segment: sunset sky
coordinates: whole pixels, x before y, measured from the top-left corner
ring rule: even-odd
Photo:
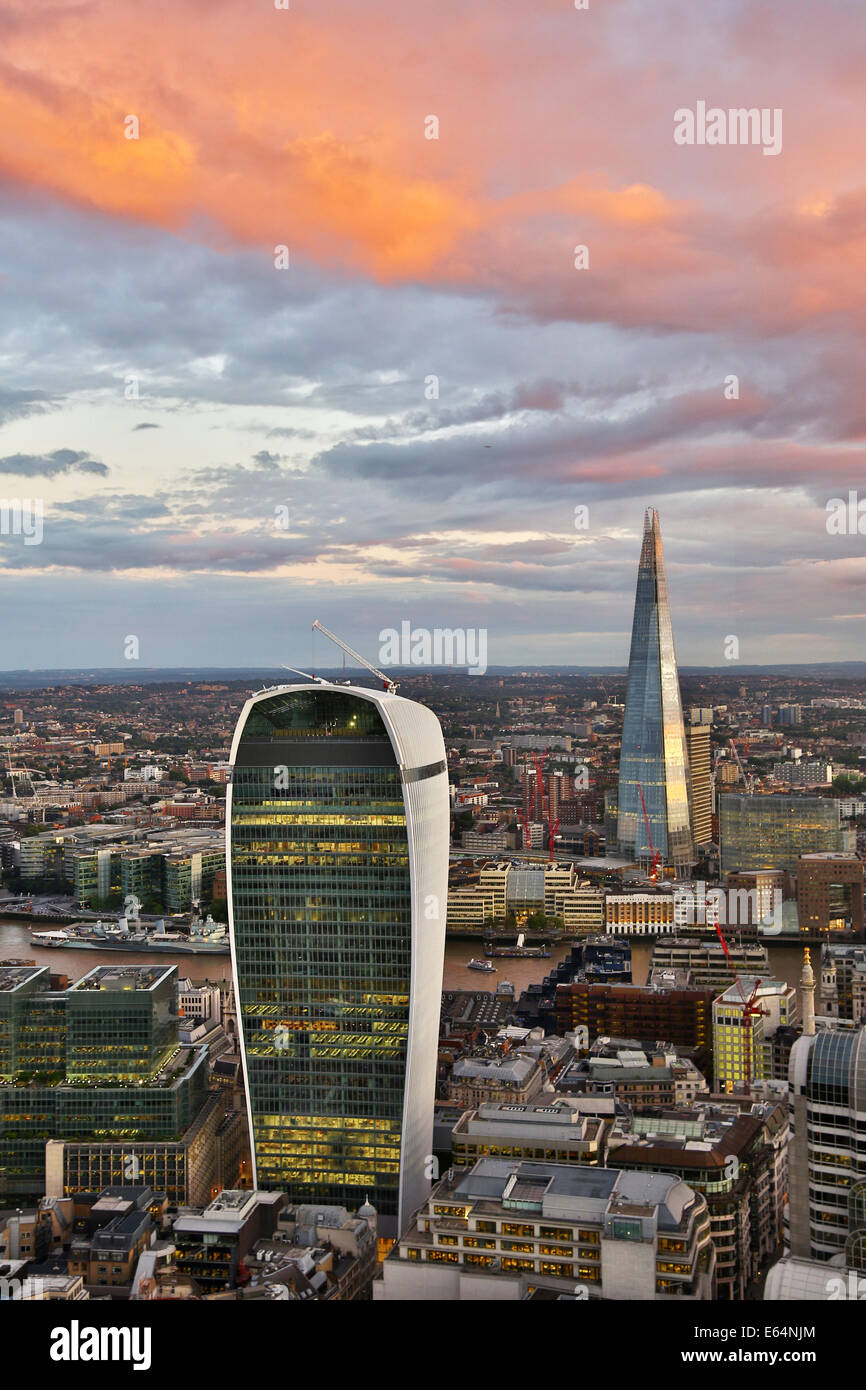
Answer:
[[[489,663],[626,663],[644,507],[659,507],[680,662],[725,665],[724,638],[737,634],[743,663],[866,658],[866,536],[827,535],[825,503],[858,487],[866,505],[866,144],[866,26],[862,0],[591,0],[587,11],[566,0],[295,0],[279,11],[270,0],[0,0],[0,498],[44,498],[44,543],[0,534],[4,667],[124,666],[124,638],[138,635],[142,666],[307,664],[316,616],[376,659],[379,630],[401,625],[487,628]],[[697,105],[780,109],[783,147],[676,145],[674,111]],[[589,247],[589,269],[575,269],[575,246]],[[588,529],[575,530],[575,506],[589,507]],[[286,245],[290,268],[275,269],[275,247]],[[739,377],[739,399],[725,398],[729,376]]]

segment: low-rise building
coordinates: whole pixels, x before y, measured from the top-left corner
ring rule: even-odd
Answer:
[[[648,935],[656,936],[675,932],[675,910],[674,895],[665,893],[651,894],[608,894],[605,899],[605,929],[608,934],[618,936]]]
[[[541,1289],[563,1296],[622,1300],[711,1299],[715,1288],[715,1257],[705,1199],[675,1176],[486,1157],[467,1172],[455,1170],[437,1185],[417,1215],[414,1227],[399,1239],[382,1265],[382,1278],[374,1283],[375,1300],[521,1300]]]
[[[783,1103],[753,1104],[746,1114],[736,1105],[701,1103],[689,1109],[668,1108],[617,1118],[608,1140],[608,1164],[618,1168],[673,1173],[706,1197],[717,1262],[717,1298],[742,1300],[751,1279],[758,1273],[762,1261],[777,1249],[782,1239],[784,1204],[787,1193],[787,1148],[789,1133],[787,1109]]]
[[[554,1093],[545,1096],[543,1102],[524,1104],[484,1103],[475,1110],[463,1112],[453,1127],[451,1138],[454,1167],[468,1168],[483,1157],[503,1157],[589,1165],[604,1162],[606,1136],[614,1117],[614,1100],[607,1098],[565,1098]]]
[[[270,1237],[275,1230],[279,1213],[286,1204],[285,1193],[236,1189],[222,1191],[202,1212],[182,1211],[174,1218],[172,1229],[176,1252],[176,1264],[179,1272],[194,1279],[204,1294],[233,1288],[238,1281],[242,1262],[260,1239]]]
[[[651,1052],[625,1040],[616,1040],[612,1045],[600,1038],[593,1048],[593,1055],[573,1061],[559,1080],[558,1085],[564,1094],[593,1096],[608,1095],[636,1110],[660,1106],[692,1104],[698,1096],[709,1092],[709,1084],[692,1060],[659,1043]]]

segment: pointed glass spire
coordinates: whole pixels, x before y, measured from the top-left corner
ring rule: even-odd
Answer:
[[[691,827],[688,757],[658,515],[655,509],[647,509],[635,599],[619,777],[617,831],[620,852],[651,863],[656,851],[660,862],[681,871],[694,861]]]

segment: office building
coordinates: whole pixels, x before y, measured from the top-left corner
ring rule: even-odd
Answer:
[[[792,1134],[789,1152],[789,1227],[787,1243],[792,1256],[825,1261],[840,1257],[848,1264],[863,1269],[866,1238],[866,1029],[842,1030],[807,1031],[804,1019],[804,1032],[791,1049],[789,1074]]]
[[[246,702],[233,739],[228,800],[227,880],[232,952],[257,1186],[287,1191],[292,1201],[340,1205],[355,1210],[369,1194],[384,1234],[395,1235],[428,1191],[447,892],[449,808],[445,750],[439,723],[429,709],[391,693],[318,683],[262,690]]]
[[[664,1039],[677,1049],[690,1049],[697,1067],[710,1080],[712,1075],[712,1003],[718,991],[711,988],[692,988],[675,980],[670,984],[662,981],[645,986],[630,984],[597,984],[578,980],[557,986],[554,1007],[557,1033],[563,1036],[585,1027],[591,1042],[601,1036],[646,1039]]]
[[[685,726],[688,754],[692,813],[692,836],[695,847],[706,845],[712,841],[712,776],[710,726],[709,722],[693,722]]]
[[[852,847],[850,832],[842,828],[838,802],[829,798],[792,795],[750,795],[722,794],[719,798],[721,869],[723,875],[730,872],[776,869],[796,873],[799,858],[805,854],[846,852]]]
[[[522,1300],[539,1297],[627,1300],[712,1299],[715,1288],[715,1257],[705,1199],[675,1176],[492,1157],[479,1160],[469,1172],[455,1170],[438,1185],[417,1215],[414,1226],[391,1250],[373,1287],[375,1300]]]
[[[675,929],[674,896],[668,893],[650,894],[608,894],[605,898],[605,931],[609,936],[654,936],[673,933]]]
[[[730,872],[726,876],[726,925],[736,927],[753,926],[778,920],[789,876],[782,870]]]
[[[599,1039],[592,1045],[591,1054],[571,1063],[557,1081],[557,1089],[567,1097],[610,1097],[636,1111],[662,1106],[691,1105],[698,1096],[709,1091],[708,1082],[689,1057],[680,1055],[666,1043],[645,1044],[629,1039]]]
[[[729,1090],[741,1083],[761,1080],[772,1075],[770,1042],[779,1027],[792,1027],[797,1023],[799,1015],[796,990],[782,981],[740,976],[737,983],[730,985],[713,1003],[713,1048],[716,1083],[720,1090]]]
[[[470,1169],[480,1158],[505,1156],[529,1161],[540,1158],[553,1163],[604,1164],[606,1137],[614,1118],[614,1100],[607,1097],[563,1097],[553,1093],[545,1096],[543,1101],[521,1105],[484,1102],[478,1108],[462,1111],[451,1133],[453,1163],[457,1167]]]
[[[693,861],[688,751],[686,741],[658,515],[652,508],[646,514],[636,593],[620,761],[617,806],[617,838],[621,852],[648,864],[656,853],[680,875]]]
[[[171,1204],[201,1206],[208,1204],[216,1188],[251,1181],[246,1116],[239,1110],[227,1110],[224,1094],[213,1090],[178,1139],[131,1136],[125,1138],[49,1139],[44,1145],[45,1192],[50,1198],[96,1190],[136,1180],[166,1194]]]
[[[654,944],[650,964],[650,972],[675,970],[686,971],[693,987],[714,989],[719,993],[730,985],[733,971],[763,979],[771,975],[767,947],[756,943],[749,944],[731,940],[727,942],[727,954],[715,932],[713,937],[699,938],[680,935],[658,939]]]
[[[179,1048],[176,966],[98,966],[70,989],[53,990],[47,967],[0,967],[0,1165],[10,1197],[39,1197],[46,1191],[46,1163],[51,1141],[84,1146],[91,1153],[109,1148],[113,1173],[122,1168],[125,1182],[144,1182],[144,1150],[156,1141],[182,1141],[209,1099],[207,1048]],[[52,1193],[66,1196],[81,1178],[90,1189],[106,1171],[93,1155],[82,1167],[51,1167]],[[188,1172],[185,1168],[174,1194],[182,1197]],[[160,1169],[157,1159],[148,1157],[148,1170]],[[164,1167],[159,1174],[168,1179],[172,1170]],[[208,1163],[207,1153],[200,1150],[201,1162]],[[208,1182],[206,1170],[198,1180]]]
[[[797,900],[800,931],[809,934],[841,932],[850,932],[862,937],[864,930],[864,862],[855,854],[836,853],[832,854],[805,854],[799,859],[797,867]]]
[[[777,1249],[782,1238],[784,1208],[787,1191],[787,1148],[789,1136],[787,1107],[779,1103],[754,1103],[745,1114],[736,1105],[701,1103],[690,1109],[657,1109],[649,1113],[619,1116],[608,1139],[608,1164],[614,1168],[674,1174],[706,1199],[716,1257],[717,1298],[725,1300],[744,1300],[749,1282],[758,1275],[762,1263]]]
[[[834,773],[832,764],[822,761],[801,760],[774,762],[772,772],[773,780],[792,787],[804,787],[829,786],[832,782]]]
[[[218,1292],[232,1287],[237,1279],[241,1262],[259,1239],[273,1235],[279,1214],[286,1206],[285,1195],[276,1191],[223,1190],[200,1212],[180,1212],[172,1224],[172,1237],[175,1247],[178,1272],[193,1279],[203,1292]]]

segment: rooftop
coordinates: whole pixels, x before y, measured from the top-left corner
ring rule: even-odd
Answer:
[[[28,981],[44,973],[46,985],[48,981],[48,968],[43,966],[8,966],[0,968],[0,992],[13,993]]]
[[[137,965],[111,965],[96,967],[70,987],[70,992],[93,991],[149,991],[170,977],[177,967],[172,965],[155,966]]]

